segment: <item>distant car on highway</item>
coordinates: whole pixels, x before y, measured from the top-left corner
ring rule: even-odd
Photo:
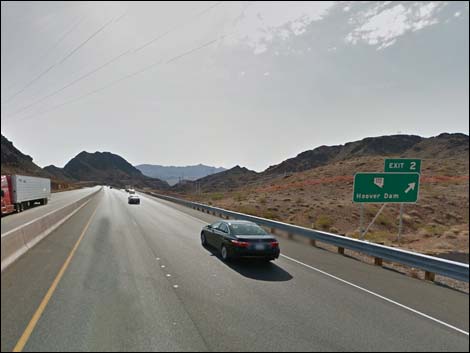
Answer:
[[[128,204],[140,204],[140,197],[138,195],[132,194],[134,195],[129,195],[128,200]]]
[[[135,190],[134,189],[130,189],[129,188],[128,193],[132,195],[133,194],[135,194]]]
[[[201,242],[204,247],[212,247],[220,251],[221,256],[224,261],[232,259],[247,257],[254,258],[260,258],[269,261],[275,260],[279,257],[280,253],[279,243],[276,238],[265,231],[265,230],[255,223],[247,221],[219,221],[203,228],[201,232]]]

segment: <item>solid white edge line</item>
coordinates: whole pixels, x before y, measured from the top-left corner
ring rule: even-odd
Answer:
[[[469,336],[469,332],[465,331],[442,321],[419,311],[385,297],[379,294],[366,289],[350,282],[340,278],[321,270],[290,257],[281,253],[280,256],[291,261],[315,271],[336,280],[372,295],[397,306],[414,313],[420,316],[428,319],[463,334]],[[204,221],[186,213],[180,210],[173,208],[175,210],[200,222],[206,224],[210,224]],[[155,197],[149,197],[149,195],[142,195],[146,198],[155,201],[161,201]]]
[[[317,272],[348,285],[365,292],[404,309],[442,325],[454,330],[465,335],[469,336],[469,333],[463,330],[421,312],[404,305],[371,291],[350,282],[342,279],[326,272],[309,265],[285,255],[281,254],[280,256]]]

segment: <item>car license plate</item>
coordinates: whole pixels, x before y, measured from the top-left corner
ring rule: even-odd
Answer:
[[[263,244],[255,244],[255,250],[265,250],[265,245]]]

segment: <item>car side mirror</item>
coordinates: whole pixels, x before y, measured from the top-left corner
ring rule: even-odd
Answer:
[[[212,229],[212,225],[210,225],[206,226],[210,229]]]

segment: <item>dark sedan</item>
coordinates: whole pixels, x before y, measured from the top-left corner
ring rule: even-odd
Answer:
[[[137,195],[133,194],[128,197],[128,204],[140,204],[140,197]]]
[[[204,227],[201,233],[201,242],[204,247],[210,246],[220,251],[221,256],[224,261],[234,258],[248,257],[261,258],[267,261],[271,261],[278,258],[280,253],[279,244],[276,238],[264,231],[265,230],[253,222],[245,221],[220,221]]]

